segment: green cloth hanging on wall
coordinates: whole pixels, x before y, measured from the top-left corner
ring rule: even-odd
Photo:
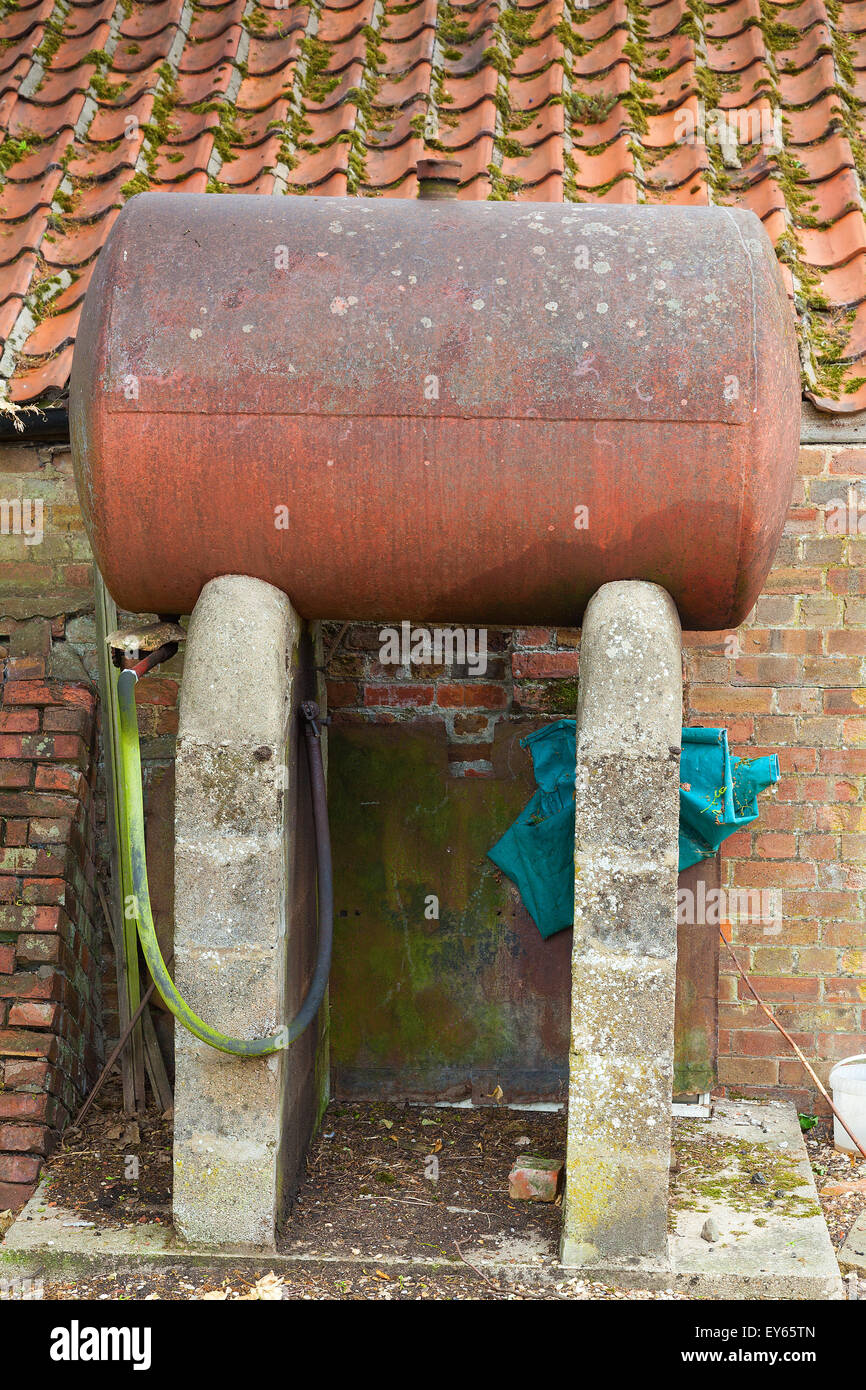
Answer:
[[[530,914],[544,938],[573,926],[574,894],[574,788],[576,764],[576,720],[560,720],[546,725],[521,740],[521,746],[530,749],[538,789],[522,812],[487,855],[515,883]],[[712,856],[726,837],[758,818],[757,795],[780,778],[776,754],[752,760],[731,757],[726,729],[683,728],[680,778],[679,870]]]

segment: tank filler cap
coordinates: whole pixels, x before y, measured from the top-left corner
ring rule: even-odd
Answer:
[[[186,640],[186,631],[173,617],[158,622],[134,627],[125,627],[108,634],[105,640],[110,652],[113,665],[122,670],[127,665],[136,663],[151,653],[170,645]]]

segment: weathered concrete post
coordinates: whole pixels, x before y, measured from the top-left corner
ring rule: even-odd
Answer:
[[[682,714],[681,633],[675,605],[665,590],[649,582],[627,581],[604,584],[587,607],[582,633],[577,727],[575,893],[568,1139],[562,1259],[568,1265],[622,1263],[666,1266],[675,992],[679,758]]]
[[[186,650],[176,759],[175,872],[175,976],[180,989],[198,1015],[227,1034],[249,1038],[273,1034],[294,1015],[307,984],[316,945],[315,855],[307,774],[297,716],[299,702],[317,695],[310,636],[285,594],[267,583],[241,576],[224,576],[207,583],[192,614]],[[174,1220],[179,1234],[191,1243],[273,1248],[284,1205],[323,1101],[325,1007],[319,1020],[290,1050],[259,1059],[241,1059],[213,1050],[177,1024],[174,1155]]]

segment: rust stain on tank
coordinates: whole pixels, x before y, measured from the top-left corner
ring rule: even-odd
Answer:
[[[591,592],[610,579],[642,577],[669,588],[686,627],[721,629],[741,622],[759,594],[781,533],[799,446],[799,375],[794,332],[774,252],[756,216],[740,210],[175,194],[134,197],[114,224],[88,293],[73,364],[70,410],[78,486],[95,555],[116,602],[132,611],[189,612],[206,580],[229,571],[251,574],[284,589],[305,617],[339,618],[578,623]]]

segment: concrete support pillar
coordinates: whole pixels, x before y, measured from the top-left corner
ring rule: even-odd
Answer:
[[[175,874],[175,976],[180,989],[198,1015],[227,1034],[248,1038],[274,1034],[296,1012],[313,964],[316,940],[315,854],[306,763],[296,714],[300,701],[317,695],[311,636],[283,593],[261,580],[226,575],[207,583],[192,614],[185,657],[176,763]],[[273,1249],[285,1204],[325,1096],[324,1019],[290,1049],[262,1059],[240,1059],[214,1050],[177,1025],[174,1156],[174,1220],[179,1234],[191,1243]]]
[[[679,762],[682,712],[681,633],[675,605],[664,589],[644,581],[607,583],[594,596],[586,611],[582,633],[577,724],[575,896],[568,1136],[562,1261],[568,1265],[667,1263],[667,1219],[673,1070]]]

